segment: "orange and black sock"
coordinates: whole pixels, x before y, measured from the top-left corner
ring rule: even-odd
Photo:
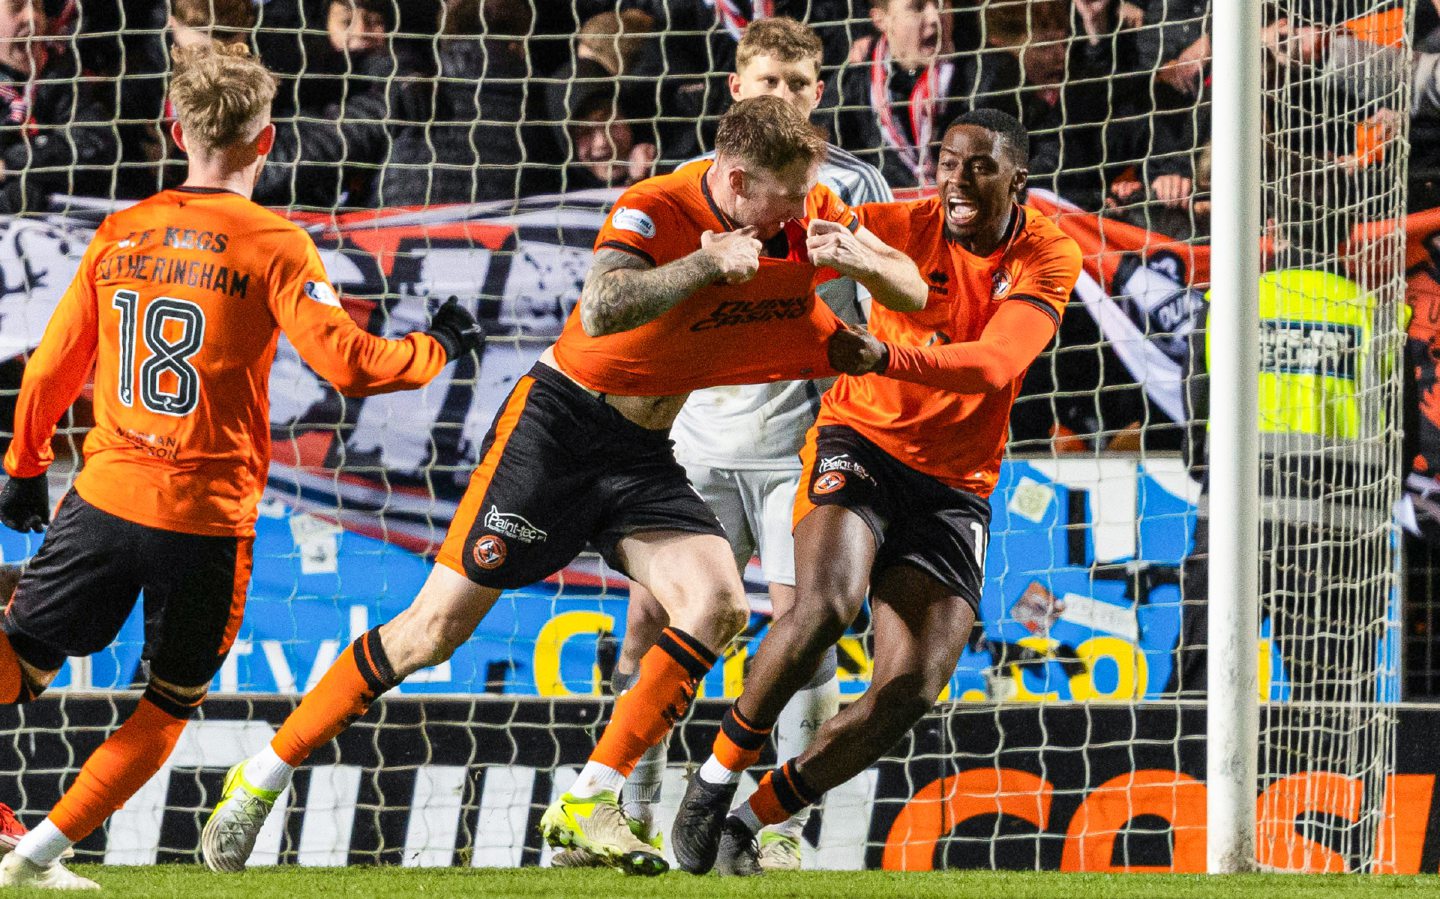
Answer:
[[[375,627],[360,637],[341,655],[283,724],[270,745],[286,764],[298,767],[313,750],[329,741],[366,713],[375,699],[398,684],[400,680],[396,675],[382,646],[379,629]]]
[[[84,764],[75,781],[50,813],[49,819],[71,842],[77,842],[90,834],[118,809],[161,768],[178,741],[190,714],[198,703],[159,691],[151,685],[128,720],[97,749]]]
[[[692,636],[676,628],[666,627],[653,648],[641,659],[638,681],[617,700],[611,719],[589,760],[628,776],[647,749],[659,742],[688,709],[699,681],[715,664],[718,656]]]
[[[791,759],[778,768],[764,775],[755,792],[748,801],[748,805],[756,820],[763,826],[775,825],[787,820],[806,807],[819,801],[823,794],[808,784],[798,770],[795,759]]]
[[[750,721],[733,704],[722,718],[720,731],[715,739],[712,751],[715,758],[731,772],[742,772],[758,763],[761,754],[772,732],[773,727],[760,728]]]

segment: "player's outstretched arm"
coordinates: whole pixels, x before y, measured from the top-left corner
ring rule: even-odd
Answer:
[[[103,240],[97,235],[86,254],[74,280],[61,299],[38,346],[26,363],[14,417],[14,437],[4,457],[5,472],[14,480],[34,480],[26,496],[41,497],[45,507],[35,529],[48,522],[48,500],[44,499],[43,477],[54,460],[51,443],[57,423],[79,396],[93,368],[98,342],[98,302],[93,277],[93,264]]]
[[[1047,346],[1056,331],[1056,323],[1051,314],[1028,302],[1014,301],[1004,303],[987,324],[978,341],[926,347],[887,343],[860,329],[852,328],[837,333],[831,338],[830,359],[836,369],[849,374],[873,373],[957,393],[984,394],[1002,389],[1013,382]]]
[[[761,244],[755,237],[755,229],[747,227],[733,232],[703,232],[700,248],[681,258],[657,267],[631,252],[600,248],[583,287],[580,302],[581,325],[588,336],[598,337],[630,330],[656,319],[701,288],[717,281],[734,284],[748,281],[758,269]]]
[[[904,253],[889,246],[864,227],[853,233],[842,224],[822,219],[814,219],[810,222],[807,238],[807,251],[813,263],[832,268],[841,275],[852,278],[864,286],[875,300],[887,308],[902,312],[918,311],[924,308],[929,294],[928,286],[913,260]]]
[[[291,272],[278,277],[271,298],[272,315],[305,361],[345,396],[366,396],[422,387],[435,377],[450,360],[452,351],[458,354],[472,348],[465,334],[479,334],[466,328],[475,324],[468,312],[448,304],[435,314],[435,323],[447,324],[447,334],[412,333],[398,339],[386,339],[366,332],[345,312],[326,276],[317,252],[310,244]],[[463,316],[464,321],[454,328],[456,316]]]

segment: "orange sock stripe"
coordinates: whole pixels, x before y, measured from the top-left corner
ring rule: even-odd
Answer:
[[[730,771],[741,772],[757,764],[771,733],[771,729],[762,730],[744,718],[733,704],[722,718],[721,727],[713,745],[712,753]]]
[[[616,703],[611,719],[591,756],[592,760],[628,776],[648,749],[658,743],[687,710],[693,698],[699,677],[693,673],[695,662],[686,663],[689,654],[679,657],[658,642],[642,659],[637,681]]]
[[[675,628],[666,627],[656,642],[656,647],[661,649],[683,667],[697,680],[704,677],[716,662],[717,657],[691,636]]]
[[[90,834],[118,809],[160,769],[178,741],[186,722],[170,714],[143,698],[130,718],[97,749],[85,763],[75,781],[50,813],[49,818],[66,837],[77,842]]]
[[[28,698],[29,691],[18,656],[15,652],[6,633],[0,629],[0,705],[9,705],[22,701],[22,697]]]
[[[791,817],[791,813],[785,810],[776,794],[774,783],[774,771],[765,774],[757,788],[748,801],[750,808],[760,822],[767,826],[781,823]]]
[[[309,692],[282,725],[271,744],[278,756],[292,766],[298,766],[318,747],[330,741],[356,719],[365,714],[376,695],[357,663],[357,653],[361,651],[358,645],[354,651],[343,651],[314,689]]]
[[[811,789],[795,767],[795,760],[791,759],[777,769],[779,775],[775,781],[775,791],[780,804],[793,815],[819,799],[820,795]]]

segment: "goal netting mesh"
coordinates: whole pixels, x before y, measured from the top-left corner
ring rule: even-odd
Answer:
[[[902,197],[926,193],[926,167],[898,163],[876,103],[890,95],[903,127],[988,105],[1018,114],[1033,136],[1030,202],[1081,242],[1086,266],[1055,345],[1031,369],[1012,421],[1012,441],[996,494],[980,624],[935,712],[873,769],[831,794],[805,830],[806,864],[822,867],[1204,870],[1206,538],[1205,465],[1205,322],[1211,241],[1263,239],[1262,510],[1260,862],[1283,870],[1396,870],[1411,845],[1396,820],[1393,778],[1399,600],[1390,509],[1399,488],[1399,379],[1411,70],[1408,4],[1378,0],[1277,0],[1265,10],[1264,236],[1211,233],[1209,207],[1210,72],[1208,0],[922,2],[849,0],[274,0],[49,4],[39,77],[1,83],[0,330],[4,404],[12,409],[22,367],[102,216],[183,176],[183,158],[166,136],[166,47],[191,40],[249,40],[280,77],[277,147],[256,196],[307,227],[350,313],[387,337],[422,328],[440,301],[458,295],[491,335],[482,361],[455,364],[423,392],[343,399],[283,342],[272,377],[273,458],[245,623],[206,706],[163,771],[78,852],[114,863],[196,860],[198,832],[228,766],[254,752],[351,639],[402,610],[425,579],[501,398],[558,332],[578,297],[597,229],[622,184],[704,152],[726,103],[738,29],[755,16],[787,14],[811,21],[823,40],[826,90],[816,118],[844,148],[881,167]],[[626,582],[588,554],[548,582],[508,593],[452,660],[417,673],[306,767],[262,836],[252,864],[548,865],[536,828],[543,807],[574,778],[606,717],[605,689],[625,624]],[[145,675],[139,612],[107,651],[70,662],[40,702],[0,711],[0,797],[32,825],[52,806],[88,753],[129,714]],[[659,820],[668,827],[687,766],[706,758],[724,698],[735,696],[766,619],[760,612],[712,674],[672,747]],[[842,695],[864,691],[872,664],[864,614],[839,646]],[[61,425],[53,490],[74,475],[89,414],[83,399]],[[38,539],[0,530],[4,560],[28,557]],[[912,71],[899,61],[905,40],[939,57]],[[905,87],[926,79],[944,87],[930,99]],[[759,598],[765,587],[753,563],[746,582]]]

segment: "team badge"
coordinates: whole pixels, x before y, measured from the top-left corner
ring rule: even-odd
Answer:
[[[473,559],[478,566],[488,570],[497,568],[504,562],[507,556],[507,548],[505,542],[500,537],[492,535],[485,535],[477,541],[472,552]]]
[[[611,224],[615,229],[630,231],[637,234],[646,239],[653,238],[656,233],[656,226],[652,218],[641,210],[629,207],[622,206],[615,209],[611,218]]]
[[[1001,269],[992,276],[992,298],[997,300],[1002,298],[1010,291],[1012,284],[1011,277],[1008,271]]]
[[[307,281],[304,285],[304,292],[311,299],[324,305],[340,308],[341,305],[338,298],[329,284],[321,281]]]
[[[812,491],[817,495],[824,495],[832,493],[844,487],[846,483],[846,478],[844,474],[837,471],[831,471],[816,479],[813,484]]]

